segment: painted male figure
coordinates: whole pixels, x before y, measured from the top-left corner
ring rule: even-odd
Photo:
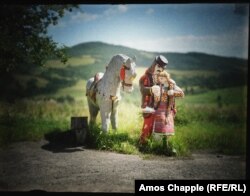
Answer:
[[[168,63],[168,61],[164,56],[160,55],[156,56],[152,64],[146,71],[144,75],[140,78],[139,82],[140,90],[142,97],[142,102],[141,109],[142,107],[144,121],[140,137],[140,144],[142,144],[146,143],[146,140],[150,137],[152,133],[155,115],[154,114],[154,95],[159,95],[160,93],[160,88],[158,84],[157,77],[158,74],[165,70]],[[174,89],[167,92],[169,96],[179,97],[183,97],[184,95],[183,91],[179,91],[174,81],[173,80]]]

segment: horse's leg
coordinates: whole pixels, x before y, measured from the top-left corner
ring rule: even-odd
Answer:
[[[96,123],[96,118],[98,114],[99,108],[95,106],[92,102],[89,97],[88,97],[87,101],[88,99],[88,104],[90,116],[90,124],[93,125]]]
[[[102,124],[102,129],[104,132],[108,132],[109,129],[110,119],[111,112],[109,107],[109,103],[105,103],[107,102],[103,103],[100,107],[100,111]]]
[[[118,101],[114,101],[113,106],[111,113],[111,124],[113,129],[116,130],[118,126],[118,105],[119,101],[117,100]]]

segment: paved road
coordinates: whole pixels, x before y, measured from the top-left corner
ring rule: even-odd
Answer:
[[[23,142],[12,144],[8,149],[0,149],[0,190],[5,191],[23,191],[40,190],[62,192],[123,192],[134,193],[134,180],[137,179],[201,179],[245,179],[245,169],[246,165],[244,157],[234,156],[228,156],[206,152],[200,153],[195,153],[191,156],[182,158],[178,157],[171,157],[153,156],[146,159],[138,155],[129,155],[86,149],[79,147],[65,148],[61,146],[52,145],[45,140],[37,142]]]

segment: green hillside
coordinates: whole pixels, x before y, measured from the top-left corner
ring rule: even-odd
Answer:
[[[58,59],[49,59],[43,67],[24,67],[21,73],[16,73],[10,77],[0,78],[0,88],[2,89],[3,95],[0,99],[12,100],[24,97],[30,97],[35,95],[52,94],[63,88],[73,86],[80,80],[86,80],[91,77],[97,72],[104,72],[107,65],[113,55],[121,53],[125,54],[131,57],[136,56],[138,69],[140,73],[138,77],[144,72],[146,68],[150,66],[155,56],[161,54],[139,50],[121,46],[108,44],[100,42],[90,42],[88,43],[84,43],[68,48],[67,52],[69,59],[67,63],[63,65]],[[209,89],[214,89],[245,85],[247,84],[247,77],[248,61],[243,59],[224,57],[199,53],[161,53],[166,56],[169,61],[168,70],[174,80],[188,92],[195,93],[203,92]]]
[[[90,42],[88,43],[78,44],[78,45],[71,47],[68,51],[68,55],[74,57],[76,57],[84,54],[85,55],[90,55],[99,60],[100,61],[107,62],[111,59],[113,55],[122,53],[127,55],[131,57],[136,56],[137,60],[137,64],[141,66],[147,66],[152,63],[152,59],[154,58],[154,54],[149,53],[126,47],[122,46],[108,44],[100,42]]]
[[[148,67],[152,63],[153,59],[156,55],[162,54],[166,56],[169,61],[169,69],[194,70],[194,69],[211,70],[216,70],[220,71],[222,70],[229,69],[234,71],[237,70],[241,70],[245,71],[247,67],[247,60],[243,59],[217,56],[201,53],[192,52],[188,53],[166,53],[148,52],[117,45],[113,45],[100,42],[91,42],[79,44],[70,48],[69,48],[68,52],[69,56],[75,57],[83,55],[91,55],[97,58],[104,60],[109,60],[114,54],[123,53],[128,55],[132,57],[134,54],[137,58],[137,64],[140,66],[144,66]]]
[[[91,42],[87,43],[79,44],[68,49],[68,55],[74,58],[80,57],[81,55],[90,56],[95,59],[95,63],[91,67],[92,70],[104,70],[104,65],[108,63],[110,59],[114,54],[123,53],[129,56],[137,56],[137,65],[146,68],[150,66],[155,56],[161,54],[167,57],[169,63],[168,67],[168,71],[173,73],[173,78],[178,78],[179,84],[186,86],[199,86],[203,88],[207,88],[212,89],[229,87],[241,85],[245,85],[247,81],[248,62],[246,59],[242,59],[230,57],[223,57],[219,56],[193,52],[187,53],[157,53],[138,50],[122,46],[108,44],[100,42]],[[198,75],[192,74],[198,71],[205,73],[203,74]],[[190,74],[180,74],[183,73],[187,73],[188,70]],[[210,75],[212,71],[214,74]]]
[[[134,82],[134,91],[130,94],[122,93],[122,98],[119,110],[120,125],[117,133],[112,132],[106,135],[100,134],[100,115],[98,119],[98,127],[91,131],[91,137],[88,141],[88,146],[97,149],[101,149],[133,154],[139,153],[137,144],[143,121],[140,111],[141,97],[138,85],[139,78],[151,64],[155,56],[160,54],[145,51],[141,51],[130,48],[97,42],[78,44],[68,49],[69,61],[63,65],[58,59],[49,59],[44,66],[23,69],[21,73],[15,73],[10,77],[0,78],[0,86],[2,93],[0,100],[0,146],[5,146],[12,142],[32,140],[37,140],[44,138],[46,134],[57,132],[64,132],[69,130],[71,116],[89,116],[85,86],[87,80],[97,72],[104,71],[112,56],[119,53],[137,57],[137,76]],[[178,154],[185,155],[191,150],[204,149],[212,149],[220,152],[232,154],[245,154],[246,146],[247,70],[247,60],[234,58],[222,57],[199,53],[161,53],[168,58],[169,62],[168,70],[171,76],[185,92],[185,98],[176,100],[177,108],[176,125],[176,135],[171,141],[173,146],[178,150]],[[156,143],[150,143],[146,150],[147,153],[165,154],[164,149]]]

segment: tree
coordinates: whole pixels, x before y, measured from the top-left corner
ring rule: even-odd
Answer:
[[[30,66],[36,66],[43,65],[48,58],[57,57],[64,63],[68,60],[65,51],[65,47],[58,47],[57,43],[52,40],[52,38],[47,35],[47,27],[51,24],[56,25],[59,18],[63,17],[66,11],[71,11],[79,6],[75,5],[36,5],[38,4],[30,5],[0,5],[0,68],[0,75],[5,75],[6,73],[19,72],[25,70]]]

